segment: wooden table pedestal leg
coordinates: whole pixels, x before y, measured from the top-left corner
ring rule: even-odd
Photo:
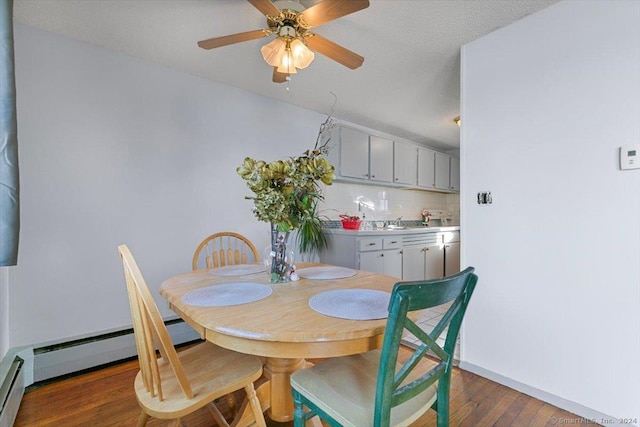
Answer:
[[[291,392],[290,379],[291,374],[296,371],[305,367],[305,359],[266,358],[265,375],[270,381],[271,387],[270,399],[271,398],[270,412],[267,415],[273,420],[279,422],[284,422],[293,420],[293,416],[294,406]]]

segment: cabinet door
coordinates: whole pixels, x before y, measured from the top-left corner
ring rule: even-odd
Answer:
[[[450,185],[449,181],[450,177],[450,156],[445,154],[435,152],[435,188],[440,189],[449,190]]]
[[[460,272],[460,242],[451,242],[445,244],[445,276],[449,276],[456,273]]]
[[[418,148],[418,179],[417,186],[425,188],[435,188],[435,152],[431,150],[419,147]]]
[[[450,190],[455,191],[460,191],[460,159],[455,157],[450,157]]]
[[[424,263],[425,267],[425,275],[424,279],[427,280],[435,279],[443,277],[444,273],[444,249],[442,244],[432,244],[425,247],[425,259]]]
[[[384,260],[383,251],[372,251],[368,252],[361,252],[359,255],[359,269],[370,272],[384,274]]]
[[[369,175],[369,135],[363,132],[353,129],[341,127],[340,158],[340,162],[339,175],[345,177],[364,179],[368,179]]]
[[[370,158],[370,174],[369,178],[374,181],[391,182],[393,181],[393,141],[383,138],[371,135],[369,138],[370,140],[369,150]]]
[[[419,246],[405,246],[403,249],[402,276],[403,280],[407,281],[424,280],[425,274],[425,247],[421,245]]]
[[[402,270],[403,266],[403,255],[402,250],[398,249],[383,251],[383,254],[384,274],[390,276],[395,277],[401,280],[403,272]]]
[[[417,177],[417,146],[404,142],[394,141],[394,182],[400,184],[416,185]]]

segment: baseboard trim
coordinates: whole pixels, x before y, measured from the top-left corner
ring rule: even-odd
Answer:
[[[595,423],[607,426],[613,426],[638,427],[638,424],[622,423],[617,418],[592,409],[580,404],[517,381],[510,378],[470,363],[462,361],[459,363],[459,368],[473,373],[540,400],[567,411],[577,415],[579,417],[565,420],[556,420],[557,425],[566,424],[586,424]]]

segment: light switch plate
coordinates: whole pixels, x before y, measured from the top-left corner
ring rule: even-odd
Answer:
[[[640,143],[635,145],[629,145],[620,147],[620,170],[636,169],[640,169]]]

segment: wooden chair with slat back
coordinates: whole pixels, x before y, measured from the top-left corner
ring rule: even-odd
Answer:
[[[258,253],[252,242],[244,236],[233,232],[221,232],[210,235],[201,242],[194,253],[192,264],[192,269],[195,270],[204,268],[209,269],[221,267],[229,265],[254,263],[259,261]]]
[[[232,424],[236,427],[254,425],[265,427],[265,420],[253,384],[262,374],[262,363],[255,357],[227,350],[208,342],[197,344],[179,352],[175,348],[153,298],[133,257],[126,245],[122,245],[118,247],[122,259],[133,322],[134,333],[138,355],[140,370],[136,377],[134,385],[137,400],[142,409],[137,426],[144,426],[150,417],[174,420],[172,425],[180,426],[180,418],[206,406],[219,426],[229,426],[222,414],[212,402],[216,399],[242,389],[246,392],[253,418],[241,420]],[[156,355],[156,347],[159,351],[160,357]]]
[[[408,426],[432,407],[437,413],[437,427],[449,426],[449,396],[454,347],[463,317],[477,281],[473,267],[469,268],[455,275],[430,281],[400,282],[394,285],[389,305],[389,312],[382,348],[358,355],[328,359],[311,368],[298,371],[291,376],[292,392],[295,404],[294,427],[303,427],[306,420],[317,415],[333,427],[340,426],[358,427],[367,426],[381,427],[396,426]],[[435,327],[424,330],[406,315],[411,312],[441,305],[447,303],[452,304]],[[403,363],[399,363],[398,358],[401,341],[405,330],[417,337],[420,342],[412,356]],[[437,341],[446,329],[443,346]],[[430,351],[433,358],[423,357]]]

